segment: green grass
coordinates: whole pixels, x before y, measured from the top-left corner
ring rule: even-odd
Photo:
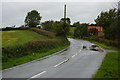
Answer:
[[[95,41],[91,41],[91,42],[96,44],[105,49],[110,50],[120,50],[118,48],[106,45],[107,44],[97,42]]]
[[[83,38],[83,40],[89,41],[98,45],[102,48],[104,49],[111,50],[120,50],[120,49],[116,48],[118,47],[109,46],[104,43],[100,43],[96,41],[88,39],[90,38],[88,36],[87,38]]]
[[[97,80],[99,78],[104,78],[101,80],[109,80],[106,78],[120,78],[119,76],[120,74],[119,68],[118,70],[120,64],[118,64],[120,61],[120,52],[108,52],[105,57],[100,68],[98,70],[95,75],[93,75],[94,80]],[[88,38],[85,38],[87,39],[83,39],[89,41],[96,44],[105,49],[110,50],[118,50],[118,51],[120,50],[116,47],[109,46],[103,43],[100,43],[96,41],[93,41]],[[113,80],[117,80],[115,79],[110,79]]]
[[[46,40],[51,39],[47,37],[39,34],[35,32],[28,30],[13,30],[11,31],[2,31],[2,47],[9,47],[13,46],[20,45],[24,44],[30,41],[41,40]]]
[[[70,45],[65,45],[67,46],[60,46],[54,49],[50,50],[46,51],[48,52],[38,53],[34,53],[30,55],[18,58],[14,58],[10,59],[6,62],[2,63],[2,69],[10,68],[11,67],[16,66],[21,64],[26,63],[33,60],[46,56],[52,54],[61,50],[68,47]]]
[[[68,32],[73,33],[74,33],[74,31],[76,27],[70,27],[70,31]]]
[[[74,38],[74,31],[76,27],[70,27],[70,30],[68,36],[67,34],[67,38]]]
[[[120,55],[120,52],[110,52],[108,53],[107,53],[105,58],[101,66],[98,70],[97,73],[92,77],[95,78],[120,78],[119,75],[120,77],[120,72],[118,68],[119,68],[119,64],[117,63],[120,61],[119,57],[120,59],[120,56],[117,55]]]

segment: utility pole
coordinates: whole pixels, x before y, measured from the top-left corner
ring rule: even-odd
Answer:
[[[66,3],[64,6],[64,19],[66,19]]]

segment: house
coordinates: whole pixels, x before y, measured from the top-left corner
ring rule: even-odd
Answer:
[[[103,27],[101,26],[88,26],[88,30],[90,30],[92,28],[96,28],[98,31],[98,36],[103,36],[104,35],[103,31]]]

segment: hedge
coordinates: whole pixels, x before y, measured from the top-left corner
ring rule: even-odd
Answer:
[[[66,45],[69,45],[70,44],[68,40],[65,38],[59,38],[55,37],[54,33],[43,30],[41,30],[36,28],[32,28],[29,30],[32,30],[38,33],[43,34],[47,36],[52,37],[52,39],[46,41],[42,40],[44,41],[34,41],[26,43],[27,44],[12,47],[8,47],[2,48],[2,61],[4,62],[11,58],[17,58],[31,54],[36,53],[46,52],[47,51],[55,48],[58,47]]]
[[[8,27],[4,28],[0,28],[0,31],[4,31],[17,30],[26,30],[30,28],[28,27],[21,27],[17,28]]]
[[[55,33],[44,30],[36,28],[32,28],[28,29],[31,30],[43,35],[48,37],[55,38]]]
[[[83,39],[94,41],[96,41],[100,43],[103,43],[109,46],[112,46],[120,48],[120,41],[116,40],[110,40],[98,37],[94,36],[90,37],[86,37]]]

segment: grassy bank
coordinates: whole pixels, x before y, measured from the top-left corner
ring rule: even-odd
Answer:
[[[4,62],[2,65],[2,69],[10,68],[11,67],[16,66],[21,64],[26,63],[33,60],[46,56],[54,53],[59,51],[68,47],[70,45],[66,45],[64,46],[60,46],[55,48],[51,50],[45,51],[47,52],[39,53],[32,53],[31,55],[23,56],[25,57],[16,58],[12,58],[8,60],[6,61],[8,62]]]
[[[31,41],[43,40],[47,40],[51,39],[47,37],[39,34],[35,32],[28,30],[12,30],[10,31],[2,31],[2,47],[10,47],[22,45]]]
[[[2,68],[4,69],[18,65],[31,61],[35,59],[43,57],[51,54],[64,48],[69,45],[69,41],[64,37],[56,37],[54,33],[47,31],[36,28],[30,28],[32,29],[24,30],[17,30],[3,31],[3,43],[1,43],[5,46],[2,47]],[[13,40],[14,39],[16,40]]]
[[[119,76],[120,74],[120,72],[118,68],[119,68],[119,63],[117,62],[120,62],[120,56],[117,55],[120,55],[120,52],[110,52],[108,53],[107,53],[105,58],[101,66],[98,70],[97,73],[92,77],[94,78],[120,78]],[[117,79],[112,79],[115,80]]]

